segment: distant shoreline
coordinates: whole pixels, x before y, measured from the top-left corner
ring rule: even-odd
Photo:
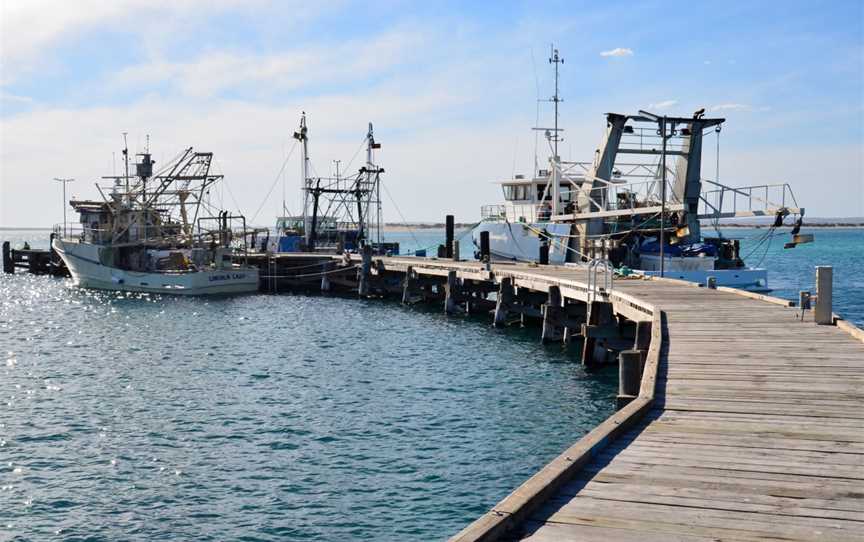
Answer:
[[[387,223],[383,226],[384,231],[395,232],[407,232],[417,230],[437,230],[446,228],[445,223]],[[821,223],[803,224],[802,229],[812,228],[817,229],[864,229],[864,224],[860,223],[844,223]],[[758,229],[769,228],[771,224],[734,224],[718,224],[719,229]],[[53,227],[0,227],[0,231],[44,231],[49,232],[53,231]],[[473,227],[477,223],[454,223],[454,229],[458,231]],[[702,227],[711,227],[712,223],[703,223]],[[791,227],[791,225],[787,225],[784,227]]]
[[[819,223],[809,224],[805,222],[802,226],[802,229],[814,228],[823,229],[831,228],[834,229],[864,229],[864,224],[848,223]],[[771,227],[771,224],[717,224],[720,229],[728,228],[729,229],[761,229]],[[709,223],[707,224],[702,224],[702,227],[710,227],[713,225]],[[792,226],[787,224],[783,227],[790,227]]]

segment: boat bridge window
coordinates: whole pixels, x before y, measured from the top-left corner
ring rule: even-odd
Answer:
[[[545,184],[537,184],[536,187],[537,197],[537,201],[543,201],[544,199],[544,194]],[[551,195],[549,195],[549,199],[551,199]]]
[[[528,186],[524,185],[503,185],[504,198],[508,201],[517,201],[530,199],[531,194]]]

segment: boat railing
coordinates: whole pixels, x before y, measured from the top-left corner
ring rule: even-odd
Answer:
[[[485,205],[481,206],[481,220],[490,222],[495,221],[505,221],[507,217],[507,210],[505,205],[499,205]]]
[[[720,218],[772,216],[779,212],[786,212],[794,214],[803,214],[803,209],[799,208],[789,183],[762,184],[742,187],[731,187],[706,179],[702,179],[703,186],[708,184],[714,188],[700,193],[699,218]]]
[[[586,183],[579,187],[575,187],[568,191],[562,191],[562,196],[567,200],[578,202],[587,200],[597,212],[621,214],[633,214],[658,213],[661,205],[662,187],[662,180],[656,179],[635,182],[605,181],[601,179],[597,186],[592,187]],[[671,180],[666,181],[666,194],[667,204],[676,203]],[[573,206],[565,204],[565,208]],[[584,210],[581,214],[587,214]]]
[[[158,243],[172,243],[189,247],[194,246],[207,247],[214,243],[218,246],[231,246],[235,248],[243,249],[244,230],[238,228],[224,234],[218,230],[205,230],[198,232],[184,233],[180,225],[176,224],[138,226],[123,231],[115,238],[115,230],[105,227],[100,228],[75,223],[73,224],[55,224],[52,229],[57,237],[67,242],[86,243],[105,245],[109,244],[122,245]]]

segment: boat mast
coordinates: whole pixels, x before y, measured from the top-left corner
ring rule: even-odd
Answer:
[[[130,199],[131,204],[131,198],[129,182],[129,166],[128,153],[127,132],[123,132],[124,144],[124,148],[123,153],[125,161],[125,187],[127,199]]]
[[[558,105],[562,100],[559,95],[559,64],[563,64],[564,59],[559,56],[559,51],[551,45],[551,54],[549,60],[549,64],[554,64],[555,74],[555,93],[551,100],[554,105],[554,124],[553,131],[550,138],[553,144],[553,155],[551,159],[551,174],[552,192],[551,190],[552,201],[551,212],[553,216],[559,214],[559,200],[560,184],[559,180],[560,168],[560,158],[558,152],[558,144],[561,139],[559,136],[559,118]]]
[[[378,168],[374,163],[373,150],[381,147],[380,144],[376,144],[374,137],[373,124],[369,121],[367,136],[367,151],[366,174],[367,186],[371,189],[375,190],[376,205],[377,205],[375,218],[376,242],[380,244],[381,226],[381,209],[380,186],[380,179],[376,179],[377,182],[373,185],[373,173],[378,176]],[[371,230],[372,226],[370,218],[369,230]],[[367,219],[370,213],[367,209]]]
[[[301,116],[299,131],[293,133],[293,137],[297,140],[301,142],[301,190],[303,194],[303,208],[302,213],[305,243],[309,242],[311,233],[307,225],[307,213],[309,194],[309,179],[308,170],[309,172],[308,141],[305,110]]]

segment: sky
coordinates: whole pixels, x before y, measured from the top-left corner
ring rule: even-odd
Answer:
[[[57,177],[71,178],[69,197],[99,198],[94,182],[121,169],[122,132],[128,132],[130,153],[142,151],[148,135],[157,167],[186,147],[215,152],[216,171],[226,176],[219,196],[225,208],[243,212],[255,225],[271,225],[285,200],[288,210],[299,211],[300,161],[291,136],[303,110],[308,114],[311,162],[317,175],[330,175],[338,158],[343,170],[360,168],[367,123],[373,121],[385,186],[384,213],[386,221],[441,221],[448,212],[464,223],[479,220],[480,205],[501,202],[500,189],[492,183],[517,173],[532,173],[537,102],[554,92],[548,52],[553,42],[565,60],[561,68],[562,159],[590,160],[603,135],[605,112],[634,113],[641,108],[668,115],[688,115],[700,108],[727,119],[720,137],[720,183],[735,186],[788,182],[809,217],[864,216],[864,1],[591,2],[404,2],[400,1],[322,2],[239,0],[114,0],[40,1],[0,0],[0,226],[49,226],[61,221],[63,199]],[[715,178],[715,140],[709,135],[702,176]],[[543,105],[539,125],[551,123],[551,111]]]

